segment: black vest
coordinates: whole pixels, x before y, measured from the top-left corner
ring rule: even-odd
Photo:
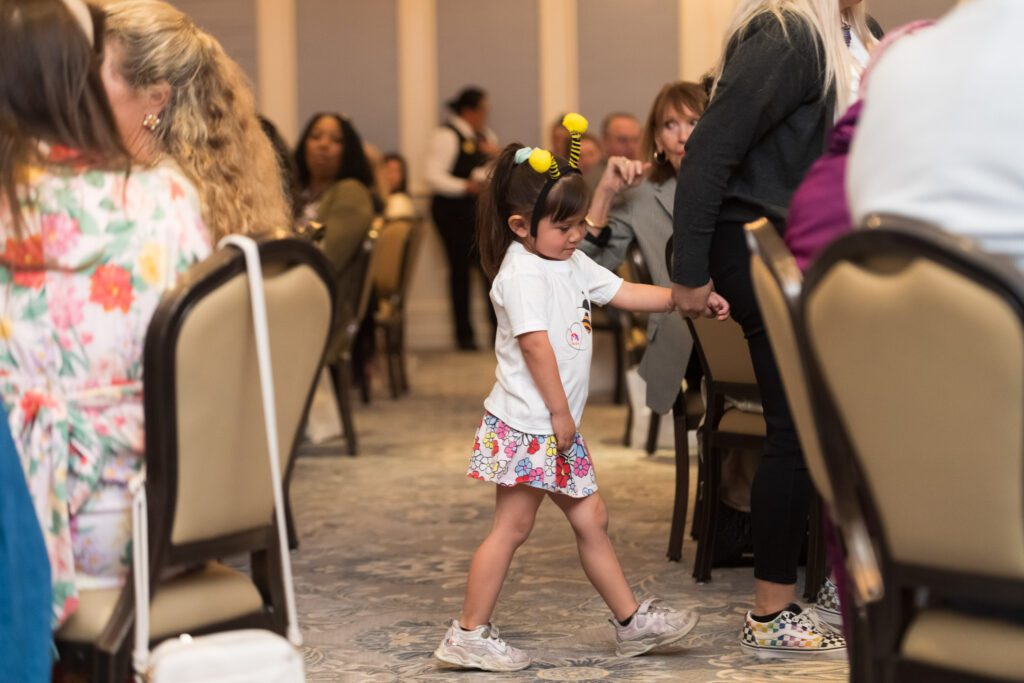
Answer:
[[[458,153],[453,166],[450,170],[451,175],[464,179],[468,179],[474,169],[486,163],[488,157],[480,151],[476,140],[463,135],[460,130],[450,123],[446,123],[445,127],[454,132],[458,141]],[[476,196],[453,197],[436,194],[432,198],[433,204],[432,208],[436,220],[463,222],[468,221],[471,227],[475,218]]]

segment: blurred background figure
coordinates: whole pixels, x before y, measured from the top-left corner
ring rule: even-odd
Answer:
[[[584,133],[581,139],[579,166],[580,172],[586,175],[591,169],[601,165],[604,159],[600,144],[596,137],[588,133]]]
[[[431,215],[444,244],[449,267],[449,288],[455,340],[460,351],[478,349],[470,316],[470,269],[477,270],[486,284],[475,245],[475,227],[477,198],[486,180],[488,162],[498,153],[496,135],[486,127],[490,109],[487,94],[478,87],[466,87],[447,105],[452,114],[446,123],[436,129],[431,139],[425,176],[432,193]],[[494,312],[488,304],[494,330]]]
[[[633,160],[640,159],[641,129],[640,123],[634,115],[624,112],[615,112],[607,116],[602,123],[601,133],[602,137],[601,144],[605,157],[620,156]]]
[[[408,183],[407,164],[405,158],[397,152],[389,152],[383,156],[382,172],[386,193],[384,215],[386,219],[404,218],[415,216],[416,212],[412,199],[408,192]]]
[[[198,28],[188,16],[161,0],[118,0],[104,6],[108,15],[102,73],[103,79],[124,143],[136,162],[150,166],[166,157],[172,159],[199,190],[205,222],[215,241],[232,232],[263,232],[287,230],[291,225],[291,207],[287,201],[275,153],[256,116],[252,92],[240,67],[226,54],[218,41]]]

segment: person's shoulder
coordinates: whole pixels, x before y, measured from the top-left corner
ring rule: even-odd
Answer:
[[[183,197],[198,200],[199,195],[195,186],[175,163],[166,160],[158,165],[149,167],[133,166],[125,173],[124,171],[114,172],[127,180],[126,192],[145,191],[159,197],[165,197],[169,195],[175,199]]]
[[[794,48],[798,50],[810,44],[818,44],[816,32],[806,18],[796,12],[784,9],[777,14],[773,12],[766,10],[753,17],[740,35],[740,41],[748,41],[755,37],[768,44],[774,45],[781,49]]]
[[[513,242],[508,248],[501,262],[498,272],[495,277],[495,284],[500,281],[513,280],[523,277],[534,277],[545,278],[547,273],[544,264],[544,260],[538,256],[528,251],[519,242]]]

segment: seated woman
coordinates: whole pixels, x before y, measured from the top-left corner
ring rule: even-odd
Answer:
[[[0,392],[46,543],[52,574],[52,624],[56,628],[76,609],[79,589],[119,586],[127,572],[131,534],[129,481],[141,467],[143,455],[142,353],[148,324],[162,293],[173,285],[178,273],[208,254],[210,248],[195,189],[181,173],[168,163],[146,168],[130,163],[100,79],[100,55],[103,35],[103,13],[76,0],[6,0],[0,4],[0,113],[0,231],[4,246],[0,261],[0,282],[4,303],[0,319]]]
[[[671,286],[665,263],[665,246],[672,233],[676,176],[691,131],[707,105],[707,95],[699,84],[687,82],[675,82],[664,86],[654,100],[644,127],[643,146],[645,163],[620,157],[611,157],[599,182],[587,217],[588,235],[579,247],[598,263],[613,270],[623,262],[629,245],[635,240],[639,246],[656,285]],[[677,400],[692,346],[692,342],[684,321],[675,313],[651,314],[648,326],[648,345],[640,366],[640,372],[647,382],[647,405],[660,415],[669,411]],[[620,191],[622,199],[613,205],[613,200]]]
[[[168,158],[177,164],[199,191],[204,219],[214,241],[228,234],[285,231],[292,226],[292,211],[285,194],[275,153],[256,116],[252,93],[239,66],[229,58],[216,40],[202,31],[184,14],[162,0],[118,0],[104,5],[108,14],[102,75],[124,141],[135,162],[148,165]]]
[[[354,317],[356,298],[352,293],[359,289],[358,271],[350,267],[372,226],[375,215],[381,210],[380,200],[373,195],[375,179],[360,136],[351,122],[337,114],[321,112],[313,115],[303,131],[295,152],[295,157],[301,194],[299,221],[317,221],[325,227],[321,247],[333,266],[339,295],[331,346],[327,355],[328,363],[341,351],[337,343],[344,337],[340,333]],[[368,323],[361,332],[362,336],[373,335]]]
[[[396,152],[389,152],[383,156],[383,175],[387,193],[385,201],[384,215],[385,219],[411,218],[417,215],[414,204],[407,187],[408,177],[406,161],[402,155]]]

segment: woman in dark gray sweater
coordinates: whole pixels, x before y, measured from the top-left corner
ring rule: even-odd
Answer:
[[[711,102],[690,138],[678,178],[674,215],[673,296],[683,314],[693,317],[708,313],[707,299],[713,288],[731,303],[733,318],[744,328],[763,403],[768,436],[752,491],[752,520],[755,555],[755,605],[747,615],[740,644],[759,656],[783,656],[791,653],[845,656],[846,642],[811,610],[804,612],[795,604],[796,569],[812,490],[797,435],[753,291],[742,224],[765,215],[783,227],[788,201],[811,164],[822,152],[827,131],[849,102],[864,59],[876,40],[860,0],[741,0],[734,15],[725,52],[716,72]],[[825,603],[834,603],[834,585],[824,597]]]

